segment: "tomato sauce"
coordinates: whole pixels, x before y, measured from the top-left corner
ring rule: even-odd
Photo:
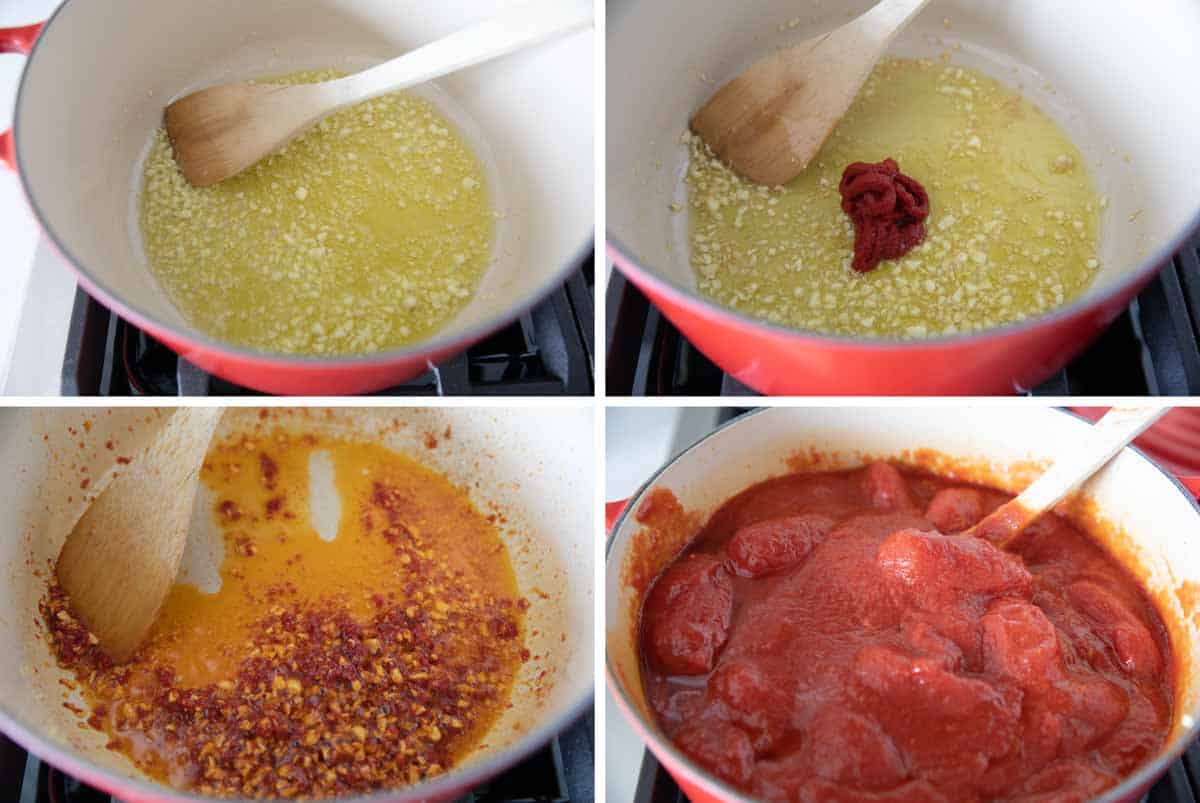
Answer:
[[[647,696],[661,726],[680,749],[729,783],[768,801],[883,801],[979,803],[986,801],[1087,801],[1115,784],[1162,749],[1172,722],[1174,677],[1168,633],[1149,598],[1130,574],[1073,523],[1055,515],[1042,516],[1005,552],[979,536],[957,535],[1011,498],[1005,494],[879,463],[849,472],[795,474],[753,486],[719,508],[689,547],[654,583],[643,605],[640,636]]]

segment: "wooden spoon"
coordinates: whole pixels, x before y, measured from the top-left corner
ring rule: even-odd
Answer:
[[[149,444],[96,497],[69,534],[56,563],[57,581],[70,597],[72,610],[116,662],[128,660],[148,633],[176,577],[185,546],[197,487],[197,477],[223,409],[219,408],[181,408],[174,412]]]
[[[398,91],[591,25],[594,13],[591,3],[584,0],[539,0],[505,12],[503,16],[476,25],[363,72],[330,82],[290,86],[240,83],[207,88],[171,103],[165,111],[165,125],[178,163],[186,180],[196,186],[209,186],[237,174],[277,150],[321,120],[343,108]],[[530,104],[543,101],[538,98],[526,98]]]
[[[739,174],[759,184],[774,186],[786,184],[806,169],[853,102],[875,66],[895,38],[931,0],[883,0],[870,11],[838,29],[765,58],[720,88],[694,116],[690,126],[715,154]]]
[[[1112,409],[1094,425],[1088,439],[1077,448],[1057,458],[1046,471],[1017,497],[996,510],[966,532],[986,538],[1002,549],[1010,547],[1027,526],[1083,484],[1144,431],[1168,412],[1169,408],[1117,408]]]

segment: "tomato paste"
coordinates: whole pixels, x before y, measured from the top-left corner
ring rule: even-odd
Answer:
[[[655,581],[643,605],[640,634],[647,696],[662,728],[679,748],[722,779],[767,801],[885,801],[979,803],[986,801],[1087,801],[1114,785],[1162,749],[1172,720],[1174,676],[1168,634],[1151,601],[1130,574],[1075,525],[1056,515],[1043,516],[1006,552],[980,537],[959,534],[1010,498],[1006,495],[879,463],[851,472],[795,474],[756,485],[720,507],[682,556]]]
[[[855,228],[855,239],[853,269],[863,273],[873,271],[881,261],[900,258],[920,244],[926,236],[925,221],[929,214],[929,197],[923,186],[912,178],[901,173],[897,162],[891,158],[877,164],[853,163],[845,169],[840,186],[843,210],[851,219]]]

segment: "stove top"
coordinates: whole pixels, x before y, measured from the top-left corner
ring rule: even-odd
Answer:
[[[1181,760],[1175,763],[1166,774],[1141,801],[1141,803],[1195,803],[1200,800],[1200,745],[1194,745]],[[633,803],[687,803],[687,799],[676,783],[650,752],[646,750]]]
[[[1187,246],[1114,324],[1084,355],[1028,396],[1200,396],[1200,238]],[[607,390],[610,395],[655,396],[744,396],[757,394],[723,372],[696,349],[619,271],[614,270],[607,291],[607,327],[608,337]]]
[[[424,376],[382,392],[384,396],[469,395],[518,396],[589,396],[593,394],[594,286],[593,259],[589,256],[562,286],[518,320],[462,354],[439,365]],[[178,356],[144,332],[114,314],[80,289],[76,293],[62,374],[63,396],[240,396],[258,394],[211,375]]]
[[[592,803],[594,799],[594,717],[590,711],[524,762],[461,798],[455,803]],[[120,803],[115,799],[67,776],[0,735],[0,790],[10,790],[0,796],[15,803]]]

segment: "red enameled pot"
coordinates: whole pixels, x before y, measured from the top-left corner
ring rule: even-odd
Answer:
[[[617,704],[642,739],[691,800],[701,803],[751,803],[752,798],[721,780],[680,751],[662,731],[648,705],[642,679],[639,641],[641,604],[650,582],[675,558],[693,532],[647,532],[636,513],[652,491],[668,491],[677,499],[689,521],[704,522],[723,502],[756,483],[794,471],[796,455],[824,457],[822,465],[831,469],[855,467],[873,459],[903,460],[929,451],[949,458],[954,466],[1009,492],[1019,492],[1031,479],[1033,466],[1045,465],[1089,436],[1090,423],[1077,416],[1051,408],[1005,406],[954,409],[910,408],[768,408],[736,419],[693,445],[655,473],[627,503],[611,503],[606,511],[610,527],[605,586],[606,681]],[[1177,669],[1175,719],[1164,748],[1133,775],[1092,803],[1132,803],[1139,800],[1200,734],[1200,669],[1195,660],[1200,639],[1200,598],[1192,590],[1200,587],[1200,505],[1179,479],[1132,447],[1125,449],[1080,491],[1104,526],[1089,529],[1141,579],[1171,631]]]
[[[1049,314],[981,333],[909,341],[828,336],[767,323],[709,300],[698,292],[689,257],[686,219],[670,208],[685,201],[686,146],[679,141],[691,115],[719,85],[771,50],[809,38],[869,9],[876,0],[815,0],[800,7],[787,0],[763,0],[734,4],[711,0],[612,1],[608,4],[607,252],[618,268],[709,358],[746,385],[769,395],[964,395],[1009,394],[1038,385],[1073,359],[1113,322],[1200,226],[1200,116],[1187,77],[1200,73],[1200,6],[1189,0],[1162,0],[1151,15],[1135,4],[1026,0],[934,0],[892,46],[895,56],[947,58],[1018,86],[1069,133],[1084,155],[1099,194],[1110,199],[1102,213],[1099,275],[1084,296]]]
[[[383,389],[419,375],[503,327],[561,283],[592,249],[594,222],[592,32],[584,32],[450,76],[437,82],[451,118],[462,123],[493,180],[492,194],[499,216],[493,262],[470,304],[430,341],[374,354],[323,358],[264,353],[219,341],[190,326],[163,292],[145,264],[135,215],[142,162],[165,105],[182,94],[209,84],[332,66],[354,72],[501,12],[505,0],[450,0],[432,5],[418,0],[355,2],[348,0],[210,0],[206,1],[66,0],[44,25],[0,30],[0,51],[29,53],[20,82],[12,131],[0,133],[0,157],[18,172],[30,206],[46,236],[91,295],[204,370],[260,391],[301,395],[357,394]]]

